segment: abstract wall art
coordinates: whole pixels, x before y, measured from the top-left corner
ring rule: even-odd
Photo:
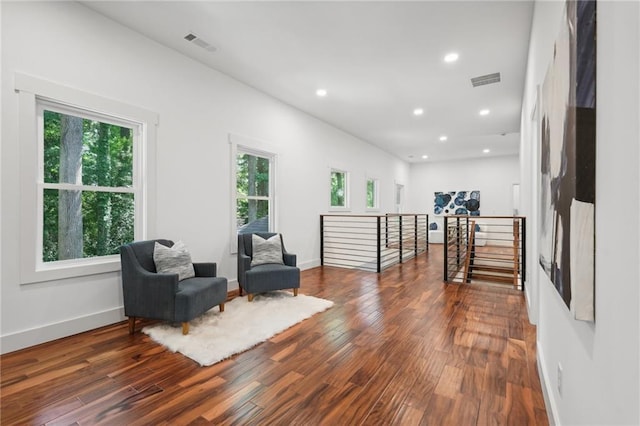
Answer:
[[[539,100],[541,125],[539,263],[571,312],[576,320],[595,321],[594,299],[595,231],[595,180],[596,55],[596,0],[567,0],[561,30],[554,46],[553,58],[546,75]]]
[[[434,215],[463,215],[480,216],[480,191],[461,191],[439,192],[434,192]]]

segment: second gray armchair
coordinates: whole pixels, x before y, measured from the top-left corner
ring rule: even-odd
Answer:
[[[238,234],[238,278],[240,297],[245,290],[248,295],[248,300],[252,301],[255,294],[284,289],[292,289],[295,297],[300,286],[300,270],[296,266],[297,259],[295,254],[288,253],[285,249],[281,234],[273,233],[257,233],[253,234]],[[258,245],[254,251],[254,240]]]

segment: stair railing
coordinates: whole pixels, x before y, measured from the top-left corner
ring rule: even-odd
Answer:
[[[526,279],[526,240],[526,218],[521,216],[445,216],[444,221],[444,281],[454,283],[487,283],[505,285],[522,290]]]
[[[320,241],[321,265],[365,270],[379,273],[389,267],[398,263],[402,263],[428,250],[428,214],[392,214],[382,215],[346,215],[340,214],[320,215]]]

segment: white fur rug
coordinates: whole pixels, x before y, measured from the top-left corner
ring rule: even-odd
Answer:
[[[174,352],[179,352],[191,358],[203,366],[209,366],[240,352],[244,351],[266,340],[303,320],[334,306],[332,301],[300,294],[295,298],[292,293],[281,291],[256,295],[252,302],[248,302],[247,297],[238,297],[225,304],[225,311],[220,313],[217,306],[210,310],[200,317],[191,321],[189,335],[182,335],[181,325],[174,326],[164,323],[145,327],[141,330],[154,340]]]

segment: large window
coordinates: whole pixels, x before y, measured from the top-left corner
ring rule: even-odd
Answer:
[[[272,204],[271,172],[272,166],[271,156],[258,154],[239,147],[237,151],[236,160],[236,228],[238,234],[258,232],[267,232],[271,231],[270,220],[270,215]]]
[[[134,144],[138,134],[138,125],[54,103],[42,101],[38,103],[39,140],[42,156],[39,184],[39,197],[41,208],[41,251],[38,261],[49,262],[113,255],[118,254],[120,245],[133,241],[135,233],[135,203],[137,188],[134,184]]]
[[[379,209],[379,199],[378,192],[379,194],[378,185],[378,179],[368,178],[366,182],[366,208],[370,210],[375,210]]]
[[[345,171],[333,169],[332,168],[330,176],[330,207],[333,209],[345,209],[349,207],[348,180],[348,173]]]
[[[118,271],[120,267],[119,246],[132,241],[145,239],[148,233],[155,235],[155,140],[158,115],[150,111],[16,72],[14,82],[19,101],[18,128],[20,151],[20,284],[27,284]]]

